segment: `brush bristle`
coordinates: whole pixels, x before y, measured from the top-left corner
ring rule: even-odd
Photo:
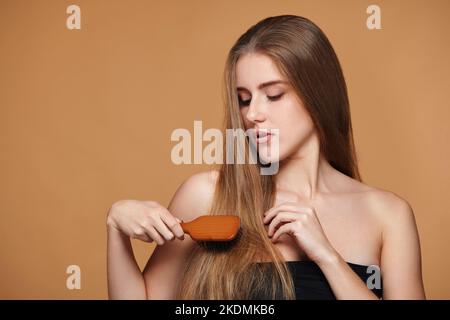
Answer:
[[[241,238],[242,234],[242,227],[240,227],[236,235],[232,240],[226,241],[198,241],[197,243],[204,248],[208,250],[219,251],[226,251],[230,249],[238,243]]]

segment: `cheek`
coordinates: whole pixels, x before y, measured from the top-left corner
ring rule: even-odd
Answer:
[[[308,113],[302,106],[296,105],[287,106],[287,112],[283,113],[283,117],[279,119],[280,137],[280,156],[284,156],[282,154],[289,153],[295,150],[292,149],[298,148],[302,143],[314,130],[314,126],[310,117]]]
[[[282,127],[283,132],[282,134],[283,138],[294,140],[302,140],[305,136],[309,135],[312,130],[313,130],[313,126],[312,121],[306,116],[304,117],[292,117],[289,119],[287,119],[288,124]]]

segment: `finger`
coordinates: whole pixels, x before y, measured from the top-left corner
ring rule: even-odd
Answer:
[[[283,202],[275,206],[274,206],[265,212],[264,215],[265,216],[269,215],[270,213],[278,208],[283,205],[287,204],[288,202],[286,201],[284,202]]]
[[[184,239],[184,234],[185,234],[180,224],[181,220],[180,220],[172,215],[168,210],[164,210],[162,214],[161,213],[161,218],[162,220],[171,232],[174,235],[178,238],[182,240]]]
[[[296,207],[295,205],[289,204],[284,204],[273,208],[267,212],[267,214],[263,219],[263,221],[265,224],[270,222],[279,212],[302,212],[303,207]]]
[[[281,210],[287,211],[289,210],[293,210],[297,207],[295,203],[291,202],[285,202],[273,207],[264,213],[264,216],[272,218],[274,214],[275,214]]]
[[[152,240],[147,234],[142,234],[144,235],[136,235],[132,237],[135,239],[137,239],[145,242],[149,242],[149,243],[153,242],[153,238]]]
[[[145,228],[138,227],[133,229],[131,233],[130,231],[131,238],[136,239],[147,242],[151,242],[154,240],[150,238],[146,232]]]
[[[264,223],[268,223],[271,219],[281,211],[290,212],[303,213],[307,213],[312,209],[308,207],[299,206],[299,204],[294,202],[286,202],[274,207],[266,212],[265,215],[264,220],[263,218]]]
[[[145,229],[147,234],[159,245],[163,245],[165,242],[164,238],[160,235],[158,231],[153,227],[149,227]]]
[[[271,237],[276,229],[279,228],[279,224],[289,222],[295,221],[298,217],[298,213],[286,212],[281,212],[272,220],[269,226],[268,232],[268,236]]]
[[[153,242],[153,239],[148,236],[149,235],[143,234],[145,235],[139,235],[134,238],[145,242],[149,242],[149,243]]]
[[[292,223],[287,223],[278,228],[278,229],[275,233],[271,239],[273,243],[274,242],[278,241],[278,240],[281,235],[286,233],[287,234],[291,233],[291,229],[293,225]]]
[[[153,219],[153,226],[158,232],[160,234],[164,237],[164,239],[168,241],[173,239],[174,237],[174,235],[169,229],[163,221],[162,218],[162,214],[154,218]]]

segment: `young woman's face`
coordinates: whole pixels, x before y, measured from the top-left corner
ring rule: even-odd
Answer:
[[[257,139],[258,143],[258,155],[266,162],[276,161],[271,154],[270,149],[278,139],[279,145],[279,161],[300,152],[301,148],[315,130],[309,114],[291,86],[287,82],[271,59],[266,55],[255,53],[242,55],[238,60],[236,66],[237,88],[241,115],[244,121],[246,130],[252,128],[257,131],[262,130],[279,129],[279,134]]]

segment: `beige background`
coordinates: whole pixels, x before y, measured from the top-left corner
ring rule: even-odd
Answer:
[[[107,298],[105,214],[115,200],[130,198],[156,200],[166,206],[178,185],[190,174],[209,168],[204,165],[175,166],[170,159],[170,133],[177,128],[193,129],[193,120],[203,120],[203,128],[220,127],[222,112],[220,89],[222,72],[227,52],[240,34],[257,21],[268,16],[283,14],[303,15],[318,24],[330,39],[341,61],[348,84],[356,144],[362,175],[366,183],[395,192],[409,201],[415,212],[422,243],[424,277],[428,298],[450,298],[450,281],[446,274],[450,270],[449,243],[450,172],[448,166],[450,153],[449,62],[449,1],[375,1],[382,9],[382,31],[366,29],[367,7],[373,1],[259,1],[99,1],[34,1],[0,0],[0,278],[0,299],[35,298],[79,299]],[[66,290],[66,267],[72,264],[81,266],[81,290]],[[66,25],[66,7],[77,3],[81,8],[81,30],[67,30]],[[137,258],[142,266],[153,250],[153,245],[134,242]]]

